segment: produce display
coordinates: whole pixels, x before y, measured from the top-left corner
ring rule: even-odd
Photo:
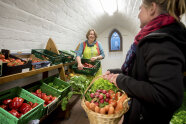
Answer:
[[[42,92],[41,89],[38,89],[34,92],[30,92],[33,94],[37,96],[45,101],[44,103],[44,107],[45,107],[56,99],[56,97],[51,95],[47,95],[47,94]]]
[[[81,59],[82,65],[83,63],[84,68],[81,70],[78,69],[78,65],[76,62],[72,67],[72,68],[74,71],[76,73],[85,75],[94,76],[99,69],[101,64],[100,65],[100,61],[96,60],[97,61],[92,61],[89,59]]]
[[[31,101],[27,101],[20,97],[15,97],[12,99],[7,99],[3,100],[1,105],[0,106],[2,108],[6,110],[13,115],[18,118],[19,118],[24,114],[31,110],[33,108],[37,106],[39,104],[37,103],[32,103]]]
[[[104,78],[99,78],[99,79],[95,81],[91,87],[87,92],[85,95],[85,104],[87,107],[89,109],[97,113],[104,114],[113,114],[118,113],[124,110],[123,105],[124,101],[128,98],[126,94],[118,89],[118,88],[107,80],[102,79]]]
[[[89,63],[83,63],[84,68],[90,68],[97,67]]]
[[[83,75],[71,75],[72,77],[70,79],[69,84],[71,85],[72,89],[72,91],[68,93],[68,95],[62,99],[62,101],[61,106],[63,111],[66,110],[66,106],[68,103],[68,102],[74,93],[75,94],[79,94],[83,96],[83,95],[85,91],[89,85],[91,80],[92,80],[92,77],[90,77]]]
[[[66,86],[62,84],[60,85],[56,85],[52,82],[49,82],[48,85],[60,91],[63,91],[66,87]]]
[[[0,60],[2,60],[2,62],[7,63],[7,66],[12,67],[12,66],[23,65],[24,63],[24,61],[22,61],[19,59],[9,58],[5,59],[5,55],[1,54],[0,55]]]

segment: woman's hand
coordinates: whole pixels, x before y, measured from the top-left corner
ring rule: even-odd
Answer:
[[[83,70],[83,66],[84,67],[82,64],[78,64],[78,68],[79,70]]]
[[[89,60],[94,61],[98,59],[98,57],[93,57]]]
[[[106,75],[110,74],[110,71],[106,71],[104,75]]]
[[[110,81],[112,83],[117,87],[116,80],[119,74],[108,73],[111,71],[107,72],[109,71],[105,72],[110,74],[107,74],[103,75],[103,78]]]

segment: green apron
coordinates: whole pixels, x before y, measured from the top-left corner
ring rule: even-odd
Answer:
[[[86,45],[83,53],[83,58],[86,59],[91,59],[89,58],[99,56],[96,48],[97,48],[96,44],[95,43],[93,47],[88,47],[86,43]],[[102,70],[101,65],[98,71],[95,75],[95,77],[101,75],[102,75]]]

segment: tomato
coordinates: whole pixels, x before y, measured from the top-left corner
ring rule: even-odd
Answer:
[[[31,110],[32,109],[30,105],[26,103],[23,103],[19,109],[20,112],[24,114]]]
[[[8,112],[17,117],[19,117],[19,112],[17,110],[13,109],[10,111]]]
[[[0,107],[6,110],[7,110],[8,106],[6,105],[0,105]]]
[[[29,105],[32,106],[33,106],[33,103],[32,102],[28,102]]]
[[[9,103],[9,107],[12,109],[18,109],[23,103],[24,99],[19,97],[15,97],[15,99],[14,97],[11,103]]]
[[[3,104],[7,105],[8,104],[12,102],[12,99],[5,99],[4,101],[3,99]]]
[[[56,99],[58,97],[53,96],[55,97],[52,97],[52,101]]]
[[[36,93],[39,98],[42,98],[42,93]]]
[[[34,103],[32,106],[32,108],[36,107],[38,104],[39,103]]]
[[[37,95],[38,93],[42,93],[41,89],[37,89],[39,90],[36,90]]]
[[[46,103],[49,101],[50,97],[49,98],[46,94],[42,96],[42,98],[45,102]]]
[[[47,101],[47,104],[49,104],[53,101],[48,100],[50,101]]]

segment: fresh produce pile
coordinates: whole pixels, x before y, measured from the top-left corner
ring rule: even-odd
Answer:
[[[123,109],[123,104],[126,99],[127,99],[127,95],[123,92],[121,91],[111,83],[107,80],[102,79],[104,78],[98,78],[93,84],[91,88],[92,89],[89,89],[85,95],[85,105],[91,110],[97,113],[104,114],[113,114],[121,112]]]
[[[7,99],[3,100],[1,105],[0,106],[2,108],[6,110],[13,115],[18,118],[19,118],[24,114],[31,110],[33,108],[37,106],[39,104],[37,103],[33,103],[30,101],[25,101],[23,98],[19,97],[15,97],[12,99]]]
[[[83,66],[86,68],[91,68],[95,67],[95,66],[89,63],[83,63]]]
[[[56,85],[52,82],[49,82],[48,85],[62,92],[66,87],[65,85],[61,84],[60,86]]]
[[[2,60],[2,62],[7,63],[7,66],[12,67],[12,66],[23,65],[24,63],[24,61],[22,61],[19,59],[9,58],[5,59],[5,56],[2,54],[0,54],[0,60]]]
[[[71,86],[73,91],[75,94],[79,94],[83,95],[85,91],[89,85],[92,79],[92,77],[83,75],[78,75],[80,76],[77,75],[72,77],[71,77],[69,82]]]
[[[66,110],[66,106],[68,103],[68,102],[74,93],[75,94],[80,94],[82,97],[85,91],[89,85],[93,77],[92,76],[78,75],[73,75],[70,79],[70,80],[69,82],[72,88],[72,91],[68,93],[68,95],[62,99],[62,101],[61,106],[63,111]]]
[[[51,95],[47,95],[47,94],[42,92],[41,89],[38,89],[34,92],[30,92],[33,94],[37,96],[45,101],[44,103],[44,107],[45,107],[49,104],[56,99],[56,97]]]

